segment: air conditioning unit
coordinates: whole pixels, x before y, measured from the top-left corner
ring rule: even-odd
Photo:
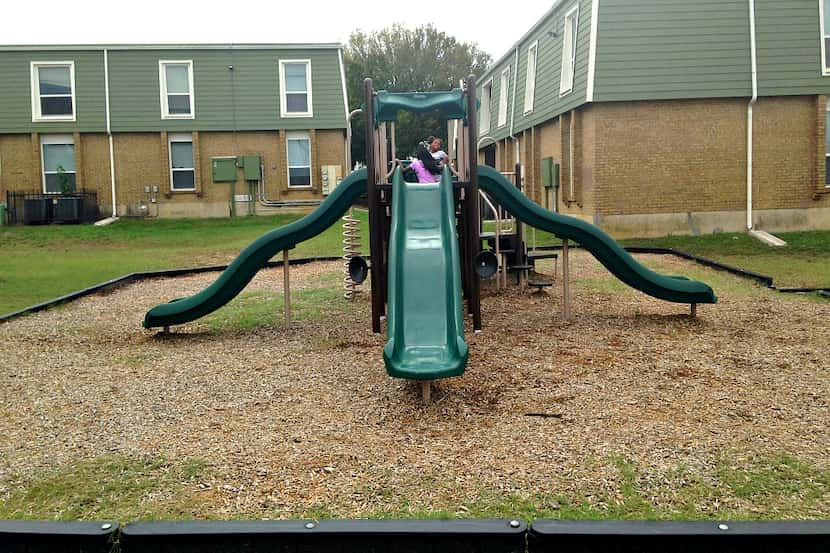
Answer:
[[[53,200],[53,221],[61,223],[79,223],[81,220],[83,203],[83,199],[79,197],[60,197]]]
[[[52,200],[49,198],[25,198],[23,205],[23,221],[25,225],[29,225],[46,224],[50,222],[51,216]]]

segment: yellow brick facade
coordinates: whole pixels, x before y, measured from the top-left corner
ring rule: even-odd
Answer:
[[[114,133],[113,138],[118,215],[134,216],[143,215],[167,217],[229,216],[232,196],[249,194],[249,188],[239,169],[236,183],[212,183],[212,157],[252,155],[262,156],[266,197],[271,200],[322,199],[321,185],[322,165],[339,165],[344,176],[347,172],[345,165],[345,132],[341,130],[307,130],[311,143],[311,188],[288,188],[287,146],[285,130],[256,132],[192,132],[196,191],[172,191],[171,186],[168,133]],[[0,135],[0,202],[5,199],[5,190],[35,192],[42,191],[40,148],[41,135],[35,134]],[[111,183],[108,139],[105,134],[74,133],[77,187],[96,191],[103,215],[111,213]],[[237,213],[244,214],[248,206],[237,204]]]
[[[524,192],[535,201],[553,209],[553,199],[546,196],[540,178],[541,158],[552,157],[560,165],[561,182],[556,203],[557,211],[592,221],[618,236],[735,231],[745,228],[747,192],[747,98],[605,103],[588,105],[521,132],[496,143],[496,165],[500,171],[513,171],[517,143],[520,163],[524,166]],[[825,186],[825,96],[760,98],[754,108],[753,212],[755,225],[770,230],[789,230],[803,228],[830,228],[830,194]]]

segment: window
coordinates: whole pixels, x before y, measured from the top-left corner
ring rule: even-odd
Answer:
[[[825,186],[830,187],[830,105],[828,105],[828,111],[826,111],[826,137],[825,158],[826,162],[825,179]]]
[[[287,133],[288,183],[289,187],[309,187],[312,185],[311,178],[311,145],[309,135],[303,132]]]
[[[32,121],[75,121],[75,98],[74,62],[31,62]]]
[[[509,88],[510,67],[509,66],[501,73],[499,97],[498,116],[497,125],[500,127],[505,125],[507,121],[508,98]]]
[[[311,82],[311,69],[309,60],[280,60],[279,67],[280,89],[281,90],[280,105],[282,117],[309,117],[313,116]]]
[[[195,115],[193,73],[192,61],[188,60],[181,61],[159,61],[160,92],[161,98],[161,119],[193,119]]]
[[[195,179],[195,168],[192,137],[190,134],[169,134],[169,152],[171,167],[171,191],[192,191],[196,190]]]
[[[480,112],[479,131],[480,134],[485,134],[490,130],[491,114],[492,79],[484,84],[482,91]]]
[[[830,75],[830,61],[829,57],[830,51],[830,0],[819,0],[821,39],[822,65],[822,71],[824,75]]]
[[[578,28],[578,5],[565,15],[563,38],[560,89],[560,96],[572,92],[575,69],[576,49]]]
[[[527,71],[525,85],[524,108],[524,113],[526,114],[532,112],[535,94],[535,88],[538,42],[534,42],[528,49],[527,54]]]
[[[43,187],[44,193],[67,193],[76,191],[76,176],[74,142],[72,135],[47,135],[41,137],[41,162],[43,177]]]

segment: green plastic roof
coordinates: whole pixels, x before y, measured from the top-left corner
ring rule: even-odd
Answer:
[[[402,110],[420,113],[439,110],[450,119],[466,119],[466,105],[463,90],[459,89],[453,89],[445,92],[417,92],[395,93],[384,91],[378,91],[374,103],[375,118],[377,122],[396,121],[398,111]]]

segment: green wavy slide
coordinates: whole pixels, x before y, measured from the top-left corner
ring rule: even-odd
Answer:
[[[530,226],[550,232],[561,238],[572,240],[587,250],[617,278],[632,287],[656,298],[676,303],[716,303],[717,299],[712,289],[704,283],[681,277],[662,275],[649,269],[638,262],[612,238],[598,227],[577,218],[558,214],[545,209],[529,199],[501,174],[491,167],[478,165],[479,186],[508,211]]]
[[[388,298],[387,341],[383,354],[388,374],[394,377],[424,380],[462,375],[468,359],[468,349],[464,335],[459,248],[456,230],[454,191],[449,171],[445,168],[441,183],[429,184],[408,183],[403,180],[401,170],[397,169],[393,177],[392,218],[388,259]]]
[[[147,328],[170,326],[192,321],[208,314],[223,306],[241,292],[259,270],[277,253],[320,234],[337,221],[366,189],[367,172],[363,169],[352,173],[343,180],[315,211],[296,221],[264,234],[245,248],[212,284],[197,294],[154,307],[145,315],[143,326]]]

